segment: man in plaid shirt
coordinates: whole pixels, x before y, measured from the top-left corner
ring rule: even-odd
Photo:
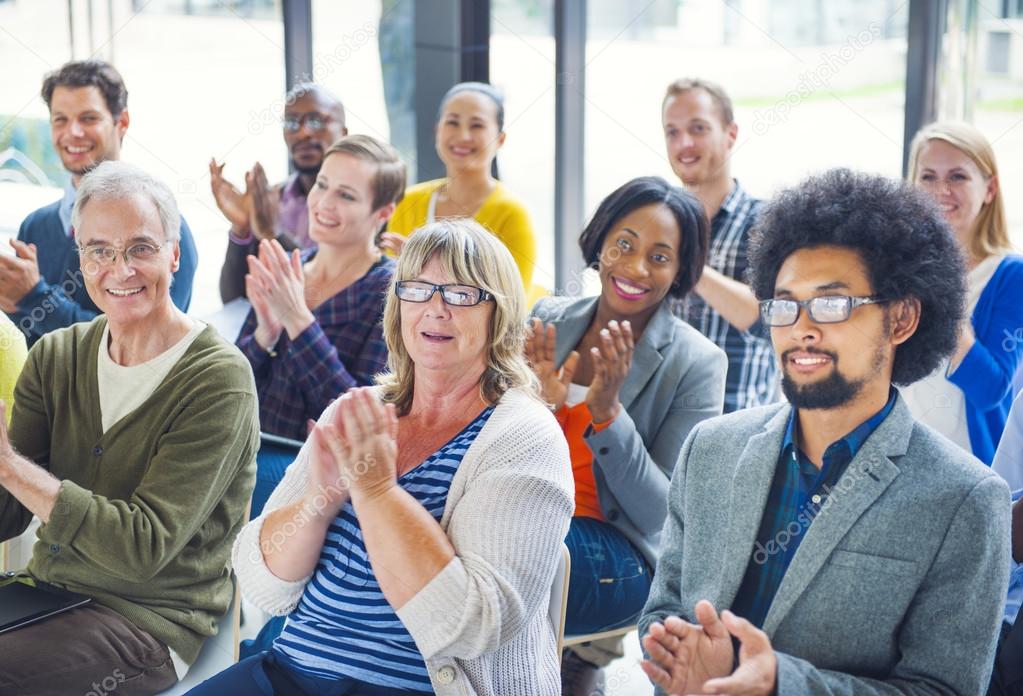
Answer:
[[[667,152],[672,169],[685,185],[703,204],[711,223],[711,240],[707,265],[694,293],[678,304],[677,313],[727,352],[729,363],[726,381],[724,412],[729,412],[772,402],[777,399],[777,370],[769,337],[759,319],[757,302],[745,281],[749,233],[761,203],[748,194],[730,174],[729,156],[737,135],[731,100],[719,85],[699,79],[680,79],[669,85],[662,106],[662,116]]]

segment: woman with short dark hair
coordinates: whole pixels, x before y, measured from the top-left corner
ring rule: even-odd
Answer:
[[[669,479],[686,436],[697,422],[722,412],[727,361],[724,353],[696,330],[672,314],[671,299],[685,297],[699,279],[707,257],[710,225],[697,198],[657,177],[641,177],[626,183],[603,201],[579,239],[585,261],[599,272],[602,293],[596,298],[543,299],[534,307],[533,332],[527,343],[527,356],[542,383],[544,397],[553,409],[569,444],[576,490],[576,509],[566,541],[572,560],[565,633],[594,633],[634,622],[647,597],[665,513]],[[569,694],[593,692],[596,665],[608,662],[599,650],[576,650],[564,660],[563,679]]]

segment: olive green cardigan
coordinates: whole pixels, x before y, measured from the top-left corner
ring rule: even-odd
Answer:
[[[103,433],[97,379],[97,355],[106,319],[102,316],[46,335],[34,345],[17,384],[10,434],[13,447],[61,480],[60,491],[48,524],[41,526],[28,569],[30,576],[91,596],[153,635],[191,664],[229,606],[233,592],[230,564],[231,544],[244,521],[252,489],[259,438],[256,390],[247,360],[210,327],[204,329],[160,385],[142,405]],[[0,540],[22,533],[32,514],[0,487]]]

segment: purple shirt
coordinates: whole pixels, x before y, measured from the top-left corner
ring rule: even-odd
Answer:
[[[309,237],[309,229],[307,199],[307,193],[303,188],[298,174],[294,173],[280,185],[277,206],[275,233],[279,238],[283,233],[296,243],[299,248],[304,250],[315,248],[317,244]],[[231,241],[240,245],[248,245],[252,243],[254,238],[251,228],[245,237],[230,236]]]
[[[236,343],[252,366],[258,393],[261,431],[302,441],[307,437],[307,420],[318,418],[331,401],[353,387],[372,385],[376,374],[385,369],[387,353],[381,326],[385,295],[389,288],[395,265],[394,260],[383,258],[358,280],[313,310],[314,322],[292,341],[284,331],[275,347],[276,357],[272,357],[255,342],[254,333],[257,323],[254,311],[250,311]],[[303,255],[306,262],[315,255],[315,251],[307,251]]]

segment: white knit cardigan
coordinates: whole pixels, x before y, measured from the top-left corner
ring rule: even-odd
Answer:
[[[435,692],[441,696],[556,696],[560,695],[560,661],[547,610],[550,590],[574,507],[574,486],[567,443],[553,415],[537,400],[520,390],[506,392],[466,453],[452,480],[441,522],[457,556],[396,613],[423,654]],[[303,448],[268,501],[262,515],[245,525],[234,545],[233,560],[244,597],[272,615],[287,615],[298,603],[311,576],[295,582],[283,581],[268,570],[259,547],[260,530],[268,512],[301,499],[306,489],[309,445]],[[335,405],[329,406],[319,420],[330,420]]]

